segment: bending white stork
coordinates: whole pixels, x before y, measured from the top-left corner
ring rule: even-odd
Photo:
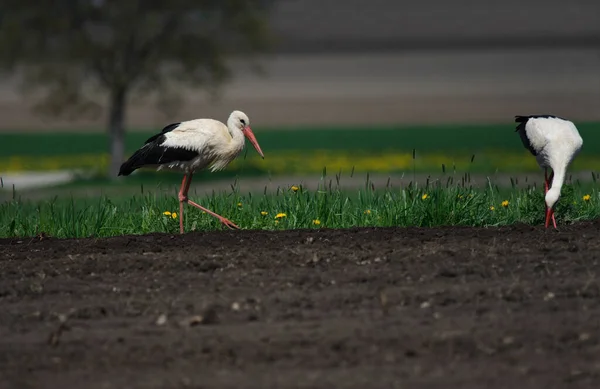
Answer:
[[[168,125],[160,133],[153,136],[125,162],[121,166],[118,176],[127,176],[137,169],[144,167],[155,167],[159,170],[166,169],[181,171],[184,175],[178,197],[180,204],[180,233],[184,233],[183,220],[183,203],[187,203],[204,211],[217,219],[226,226],[230,228],[240,228],[229,220],[207,209],[188,199],[188,193],[194,172],[210,166],[212,172],[223,169],[238,156],[245,146],[245,136],[250,141],[263,159],[264,155],[250,127],[247,115],[240,111],[233,111],[227,120],[227,126],[220,122],[212,119],[197,119]]]
[[[548,228],[551,219],[555,228],[557,228],[554,213],[554,207],[560,196],[562,186],[565,180],[567,169],[584,144],[576,127],[571,121],[551,115],[534,115],[532,116],[515,116],[515,122],[519,123],[516,130],[519,134],[524,146],[535,156],[539,166],[545,170],[545,193],[546,213],[545,227]],[[548,168],[553,170],[548,178]]]

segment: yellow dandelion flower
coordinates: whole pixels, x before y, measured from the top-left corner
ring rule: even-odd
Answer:
[[[422,195],[422,200],[427,200],[425,199],[429,198],[428,193],[427,195],[426,193]]]
[[[315,225],[319,225],[321,224],[320,220],[316,219],[314,221],[313,219],[313,224]]]
[[[259,213],[263,216],[269,215],[268,214],[268,212],[266,211],[262,211]]]
[[[299,187],[294,185],[290,187],[290,189],[295,192],[297,192],[299,189]]]
[[[495,207],[493,206],[491,206],[489,207],[490,211],[494,211],[495,209]]]
[[[166,211],[162,213],[164,214],[163,215],[167,216],[171,216],[171,212],[167,211]]]
[[[509,202],[508,200],[504,200],[504,202],[503,200],[501,204],[503,208],[504,206],[505,208],[509,206]]]
[[[583,196],[582,199],[583,201],[587,201],[586,202],[591,200],[591,195],[587,194]]]
[[[242,207],[243,204],[240,202],[238,203],[237,204],[238,207]]]
[[[171,215],[172,218],[175,219],[176,219],[178,215],[176,214],[178,213],[173,212]]]
[[[280,219],[288,216],[287,215],[286,213],[278,213],[275,217],[276,219]]]
[[[371,214],[371,210],[368,209],[364,211],[364,214],[370,215]]]

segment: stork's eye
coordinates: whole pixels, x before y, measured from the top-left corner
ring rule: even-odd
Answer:
[[[240,119],[240,121],[244,126],[246,123],[244,119]]]

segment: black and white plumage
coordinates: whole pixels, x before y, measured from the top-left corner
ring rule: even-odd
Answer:
[[[525,147],[535,156],[539,166],[545,170],[545,192],[546,214],[545,226],[548,227],[551,219],[556,229],[556,223],[554,215],[554,206],[560,197],[561,189],[566,177],[566,171],[583,146],[583,141],[575,125],[570,120],[551,115],[531,115],[529,116],[515,116],[515,122],[519,123],[516,129]],[[548,168],[553,170],[548,178]]]
[[[168,125],[159,133],[146,140],[145,144],[132,155],[120,168],[119,175],[127,176],[137,169],[144,167],[154,167],[158,170],[166,169],[180,171],[184,173],[182,184],[179,194],[180,208],[180,232],[183,233],[183,206],[184,202],[196,207],[217,218],[228,227],[238,228],[235,224],[219,215],[189,200],[187,195],[194,172],[202,169],[209,168],[213,171],[222,170],[240,154],[245,145],[245,137],[249,140],[263,159],[264,155],[250,127],[247,115],[240,111],[233,111],[229,117],[226,125],[213,119],[197,119]]]
[[[146,140],[145,144],[130,157],[121,167],[118,175],[128,176],[137,169],[142,167],[155,166],[159,169],[164,166],[168,166],[175,163],[185,163],[199,157],[199,151],[186,147],[170,147],[165,145],[168,133],[179,127],[182,123],[174,123],[167,126],[159,133]]]

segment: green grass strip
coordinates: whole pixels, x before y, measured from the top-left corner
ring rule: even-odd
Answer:
[[[502,191],[492,184],[483,189],[463,187],[450,182],[418,187],[411,185],[403,189],[387,188],[373,191],[368,178],[363,189],[351,192],[343,191],[330,184],[322,185],[318,190],[308,191],[301,187],[288,188],[269,195],[243,195],[236,190],[201,197],[190,195],[192,199],[231,220],[244,229],[276,230],[306,228],[345,228],[361,226],[497,226],[517,223],[542,224],[544,216],[543,192],[538,188],[514,188]],[[90,200],[57,199],[39,202],[20,201],[18,197],[0,205],[0,237],[30,237],[42,233],[55,237],[104,237],[127,234],[142,234],[155,232],[178,233],[178,203],[175,196],[141,193],[126,200],[114,201],[106,197]],[[600,214],[600,197],[595,188],[591,189],[575,184],[565,186],[556,210],[556,217],[559,224],[597,218]],[[184,222],[187,231],[222,229],[221,225],[213,218],[192,207],[186,206]]]

